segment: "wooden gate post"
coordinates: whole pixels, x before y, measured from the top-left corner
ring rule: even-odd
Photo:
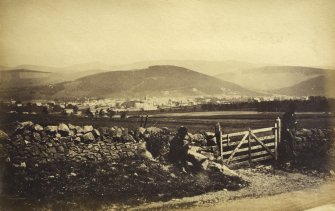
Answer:
[[[222,141],[222,135],[220,123],[218,122],[215,127],[215,135],[219,150],[219,154],[222,159],[223,154],[222,156],[223,152]]]
[[[249,158],[249,164],[250,166],[252,161],[251,156],[251,129],[249,128],[248,143]]]
[[[278,143],[280,142],[281,138],[281,121],[279,117],[278,117],[275,122],[275,132],[274,130],[275,134],[274,133],[275,137],[275,160],[279,159],[278,158]]]

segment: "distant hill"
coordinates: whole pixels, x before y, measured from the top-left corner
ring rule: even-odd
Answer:
[[[118,96],[122,97],[151,96],[186,96],[224,94],[231,95],[235,94],[244,95],[253,95],[258,94],[235,84],[217,79],[213,77],[184,68],[175,66],[163,65],[165,66],[151,66],[145,69],[124,71],[113,71],[91,75],[64,84],[64,89],[56,94],[56,96],[77,96],[100,97],[105,97]]]
[[[35,86],[38,85],[46,84],[46,80],[47,82],[49,75],[50,77],[50,72],[40,71],[31,70],[27,69],[16,69],[12,70],[6,70],[0,71],[0,88],[11,87]]]
[[[236,95],[251,96],[260,94],[246,89],[233,83],[220,80],[216,78],[181,67],[164,65],[165,66],[151,66],[144,69],[124,71],[112,71],[86,76],[73,81],[60,83],[50,86],[37,87],[20,92],[20,96],[32,98],[66,98],[89,97],[121,97],[125,98],[151,96],[161,97],[194,96],[219,95]],[[14,95],[15,90],[10,90]]]
[[[4,70],[0,71],[0,89],[7,88],[25,87],[36,86],[52,84],[57,83],[63,81],[63,75],[60,74],[47,71],[42,71],[30,69],[26,69],[22,68],[23,69],[16,69]]]
[[[270,90],[283,88],[287,87],[292,86],[301,82],[308,79],[325,74],[326,69],[318,68],[307,67],[295,66],[266,66],[262,67],[240,70],[242,71],[226,72],[215,76],[218,78],[241,85],[249,89],[256,90],[270,91]]]
[[[292,86],[274,90],[273,89],[272,93],[287,95],[292,96],[320,96],[335,97],[335,93],[333,90],[334,88],[335,72],[327,71],[324,75],[318,76],[304,81]]]
[[[144,61],[121,65],[107,65],[103,63],[99,62],[93,62],[78,64],[62,67],[52,67],[33,65],[22,65],[15,67],[0,67],[0,71],[2,70],[25,69],[29,69],[41,71],[46,71],[61,74],[63,81],[68,81],[77,79],[81,77],[107,71],[125,71],[133,69],[143,69],[149,66],[162,65],[160,66],[169,65],[178,66],[193,70],[208,75],[217,75],[217,74],[229,71],[237,71],[258,67],[262,66],[251,63],[228,60],[224,61],[217,61],[195,60],[155,60],[151,61]]]

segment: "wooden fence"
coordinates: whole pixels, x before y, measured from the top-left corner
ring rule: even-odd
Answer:
[[[264,128],[251,130],[251,129],[245,131],[226,134],[222,134],[220,125],[219,123],[216,125],[215,132],[216,139],[218,143],[217,150],[219,156],[221,156],[223,163],[229,166],[234,166],[248,164],[255,162],[263,161],[272,159],[277,160],[278,156],[277,147],[280,140],[281,123],[279,118],[277,118],[273,127]]]

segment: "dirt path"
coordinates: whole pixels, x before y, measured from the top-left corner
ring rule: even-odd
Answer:
[[[329,205],[326,210],[330,210],[330,206],[334,211],[335,207],[335,187],[334,183],[328,183],[324,184],[318,188],[308,188],[300,191],[296,191],[285,193],[280,194],[272,196],[268,196],[259,198],[252,198],[248,197],[244,199],[221,202],[213,206],[193,207],[192,210],[200,210],[209,209],[213,211],[216,210],[255,210],[303,210],[317,207],[325,205]]]
[[[132,209],[135,210],[172,210],[170,209],[181,210],[185,209],[188,210],[301,210],[335,202],[335,179],[324,173],[320,173],[313,171],[301,173],[297,172],[291,172],[275,169],[271,166],[262,166],[252,169],[242,169],[237,172],[245,179],[250,182],[250,186],[237,191],[222,191],[204,194],[199,196],[187,197],[181,199],[177,199],[166,202],[149,203]]]

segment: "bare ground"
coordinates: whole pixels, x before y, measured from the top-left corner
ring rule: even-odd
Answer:
[[[169,210],[173,209],[178,210],[238,210],[301,210],[318,206],[330,203],[335,203],[335,179],[329,172],[305,171],[291,171],[276,169],[270,165],[266,166],[261,165],[254,168],[249,168],[237,170],[238,173],[246,180],[250,182],[250,186],[236,191],[229,191],[225,190],[214,192],[192,197],[187,197],[180,199],[176,199],[166,202],[158,202],[145,204],[137,207],[132,207],[133,210]],[[114,207],[108,206],[104,208],[109,209]]]

